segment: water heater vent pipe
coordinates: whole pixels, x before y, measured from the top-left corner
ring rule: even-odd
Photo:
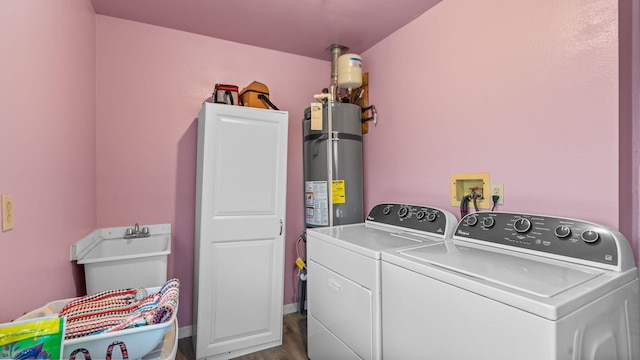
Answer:
[[[337,44],[331,44],[326,50],[332,53],[332,61],[331,66],[332,64],[331,79],[331,84],[330,88],[331,100],[337,101],[338,91],[338,58],[345,52],[350,48]]]

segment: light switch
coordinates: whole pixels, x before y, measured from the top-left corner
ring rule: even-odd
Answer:
[[[13,228],[14,224],[14,207],[12,195],[2,195],[2,231],[7,231]]]

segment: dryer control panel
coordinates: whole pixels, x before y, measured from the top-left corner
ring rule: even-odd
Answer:
[[[393,203],[383,203],[373,207],[366,219],[367,222],[371,222],[396,226],[412,230],[426,232],[444,237],[450,237],[457,223],[455,216],[450,212],[441,209],[420,205],[401,204]]]
[[[462,240],[540,255],[544,255],[581,263],[595,263],[609,265],[607,268],[621,269],[620,247],[626,245],[625,249],[629,247],[627,240],[618,232],[601,225],[589,222],[567,218],[521,213],[495,212],[478,212],[464,216],[455,230],[454,239]]]

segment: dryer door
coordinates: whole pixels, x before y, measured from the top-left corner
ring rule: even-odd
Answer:
[[[341,275],[311,260],[308,262],[309,278],[309,314],[337,338],[347,347],[364,359],[373,359],[373,342],[374,336],[372,318],[373,310],[372,306],[373,296],[371,290],[364,287]],[[312,353],[313,347],[309,346],[309,359],[326,358],[322,355],[323,349],[319,355]],[[318,343],[313,339],[309,338],[309,344]]]

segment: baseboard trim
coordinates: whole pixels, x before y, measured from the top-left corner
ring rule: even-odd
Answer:
[[[283,314],[288,314],[293,313],[298,311],[298,303],[290,303],[292,304],[287,304],[283,306]],[[307,303],[305,300],[304,308],[305,312],[307,308]]]
[[[178,338],[180,339],[192,336],[193,334],[191,325],[187,326],[181,327],[178,330]],[[287,304],[283,306],[283,313],[284,315],[297,312],[298,310],[298,303],[290,303],[292,304]],[[305,311],[307,307],[307,305],[306,300],[305,302]]]
[[[179,339],[186,338],[192,336],[192,327],[190,324],[189,326],[181,327],[178,330],[178,337]]]
[[[292,304],[287,304],[283,306],[283,314],[288,314],[292,313],[297,312],[298,304],[296,303],[290,303]]]

